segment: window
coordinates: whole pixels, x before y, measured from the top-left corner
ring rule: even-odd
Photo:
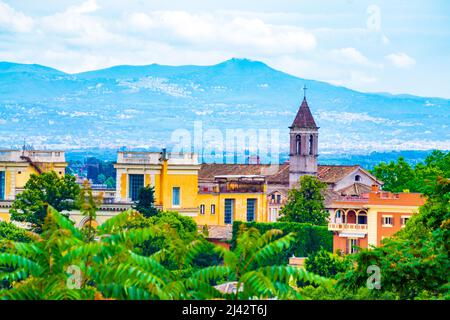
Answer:
[[[172,190],[172,206],[180,206],[180,187],[173,187]]]
[[[309,154],[312,155],[313,155],[313,135],[310,135],[309,140]]]
[[[360,175],[356,175],[355,177],[355,181],[357,182],[361,181],[361,176]]]
[[[271,199],[274,203],[275,199],[275,194],[272,194],[271,197]]]
[[[214,215],[215,213],[215,204],[212,204],[210,210],[211,208],[211,214]]]
[[[360,213],[358,217],[358,224],[367,224],[367,216],[366,214],[362,214]]]
[[[224,223],[226,224],[230,224],[233,222],[234,212],[234,199],[225,199],[224,208],[225,206],[224,215]]]
[[[0,171],[0,200],[4,200],[5,198],[5,171]]]
[[[347,252],[350,254],[356,253],[358,251],[357,248],[358,244],[358,240],[353,238],[349,238],[351,239],[348,239],[348,245]]]
[[[301,137],[302,136],[298,135],[296,137],[296,153],[297,155],[301,154]]]
[[[278,213],[278,209],[276,208],[272,208],[271,211],[271,221],[274,222],[277,220]]]
[[[401,222],[401,225],[402,227],[405,226],[410,217],[408,216],[404,216],[400,218]]]
[[[280,204],[281,202],[281,195],[277,195],[277,204]]]
[[[144,175],[140,174],[130,174],[129,177],[129,197],[130,197],[132,201],[136,201],[138,199],[140,190],[144,187]]]
[[[393,224],[393,217],[391,216],[383,216],[382,219],[382,225],[385,226],[392,226]]]
[[[206,205],[202,204],[200,206],[200,215],[204,215],[205,213],[205,206]]]
[[[256,199],[247,199],[247,220],[248,222],[255,221],[256,202]]]
[[[334,222],[337,223],[342,223],[341,216],[341,211],[339,210],[338,209],[335,213],[335,218]]]

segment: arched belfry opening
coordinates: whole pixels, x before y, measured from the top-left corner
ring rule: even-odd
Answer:
[[[295,154],[298,155],[302,154],[301,153],[301,135],[296,135],[296,150]]]

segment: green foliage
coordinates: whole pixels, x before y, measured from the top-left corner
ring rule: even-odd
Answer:
[[[335,283],[330,281],[319,286],[314,286],[310,285],[299,288],[299,293],[304,300],[397,300],[398,298],[394,293],[388,292],[380,292],[377,290],[371,290],[365,287],[361,287],[354,291],[345,289],[336,285]]]
[[[296,268],[285,264],[277,265],[273,263],[276,257],[289,248],[295,240],[295,234],[291,233],[283,235],[282,231],[274,229],[261,233],[257,228],[247,228],[242,224],[236,238],[236,244],[232,251],[220,246],[216,246],[216,251],[219,252],[224,261],[222,266],[214,266],[202,269],[195,273],[194,277],[206,282],[220,283],[227,282],[234,282],[237,289],[235,293],[226,293],[224,297],[238,299],[250,299],[254,298],[263,299],[271,298],[286,299],[300,299],[301,297],[293,286],[298,281],[307,281],[317,285],[328,282],[325,278],[312,274],[301,268]]]
[[[152,186],[147,186],[145,187],[140,189],[137,201],[136,202],[133,207],[136,210],[142,214],[143,216],[148,218],[154,216],[158,214],[158,211],[154,205],[155,198],[154,195],[154,187]]]
[[[333,278],[339,273],[348,270],[351,266],[348,261],[345,257],[334,254],[322,248],[318,251],[314,252],[307,257],[305,264],[306,270],[327,278]]]
[[[79,195],[80,188],[75,181],[75,177],[67,174],[63,177],[59,177],[53,170],[49,172],[38,175],[32,174],[26,184],[23,192],[17,195],[15,200],[12,204],[10,211],[12,220],[30,223],[33,230],[38,233],[42,231],[42,225],[46,216],[47,208],[49,205],[59,211],[71,210],[77,207],[75,201]]]
[[[371,173],[384,182],[383,190],[394,192],[400,192],[407,190],[414,192],[426,193],[431,190],[438,176],[449,178],[450,176],[450,152],[445,153],[441,151],[435,150],[425,159],[423,163],[419,163],[414,167],[410,166],[401,156],[397,161],[392,161],[388,163],[380,163],[379,165],[375,166]]]
[[[108,188],[115,188],[116,184],[116,182],[114,178],[112,177],[108,177],[104,182],[104,183],[107,187]]]
[[[17,241],[22,242],[28,242],[31,240],[29,232],[23,229],[18,227],[11,223],[0,221],[0,242],[3,240]]]
[[[333,234],[324,226],[313,226],[309,224],[290,222],[260,223],[256,222],[247,222],[235,221],[233,224],[233,234],[231,244],[232,248],[236,248],[238,234],[242,224],[250,228],[256,228],[262,233],[266,232],[272,229],[280,229],[284,234],[295,233],[294,242],[285,250],[273,258],[275,264],[287,264],[291,256],[301,257],[305,257],[323,248],[328,251],[332,251]]]
[[[97,228],[95,240],[88,239],[65,217],[49,206],[40,236],[35,234],[34,241],[28,243],[20,242],[11,242],[0,255],[0,281],[4,280],[9,285],[8,289],[0,288],[0,299],[48,299],[52,300],[67,299],[202,299],[233,298],[246,299],[254,297],[263,298],[301,298],[291,283],[301,280],[318,285],[328,281],[304,270],[283,265],[279,266],[270,263],[276,255],[285,250],[294,240],[293,233],[282,236],[280,230],[271,230],[263,234],[253,228],[247,230],[243,228],[239,234],[235,251],[230,251],[222,247],[215,247],[214,251],[223,259],[223,264],[199,269],[193,269],[195,258],[207,249],[203,240],[197,238],[190,242],[184,241],[169,224],[178,217],[168,213],[167,218],[159,217],[166,222],[150,222],[136,211],[129,210],[112,218]],[[145,242],[168,234],[165,246],[158,251],[146,256],[141,254],[136,249]],[[239,290],[236,294],[221,293],[213,285],[229,281],[237,281]],[[192,232],[192,223],[174,224],[188,232]],[[164,266],[167,260],[176,261],[177,268],[171,269]]]
[[[287,222],[310,223],[313,225],[327,225],[328,212],[325,207],[324,202],[324,196],[323,194],[327,187],[326,183],[322,182],[313,176],[306,175],[301,177],[299,182],[300,186],[289,190],[288,195],[288,200],[287,202],[280,212],[281,217],[279,221]]]

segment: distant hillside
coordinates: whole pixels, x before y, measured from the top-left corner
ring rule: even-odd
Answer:
[[[292,122],[303,95],[301,88],[306,84],[309,104],[320,130],[320,150],[321,155],[368,153],[372,151],[450,149],[450,100],[402,95],[363,93],[318,81],[303,79],[278,71],[261,62],[244,59],[232,59],[213,66],[166,66],[155,64],[144,66],[118,66],[106,69],[76,74],[68,74],[45,66],[8,63],[0,63],[0,147],[20,146],[25,141],[38,147],[71,149],[88,148],[117,148],[121,146],[132,148],[158,148],[170,145],[171,134],[177,129],[193,130],[194,121],[202,121],[203,131],[211,128],[223,130],[235,128],[248,129],[280,129],[281,151],[287,150],[288,127]]]

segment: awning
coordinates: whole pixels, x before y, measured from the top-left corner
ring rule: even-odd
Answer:
[[[364,238],[366,234],[362,233],[355,233],[341,232],[340,234],[339,232],[339,237],[354,238]]]

